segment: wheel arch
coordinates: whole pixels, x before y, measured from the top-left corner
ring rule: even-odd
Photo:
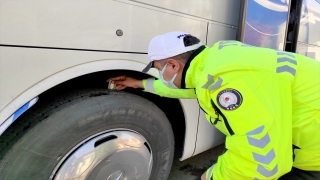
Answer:
[[[95,87],[106,88],[108,84],[104,81],[110,77],[126,74],[139,79],[143,79],[151,76],[156,77],[158,73],[156,70],[151,70],[149,74],[141,73],[141,69],[145,68],[145,64],[130,60],[126,60],[101,60],[82,64],[68,68],[51,75],[52,76],[47,77],[33,85],[11,101],[2,111],[0,115],[0,124],[1,124],[16,111],[26,103],[39,95],[39,100],[47,97],[55,93],[61,93],[66,90],[70,90],[76,88],[84,88]],[[191,157],[195,148],[195,142],[190,142],[190,140],[195,140],[196,136],[195,132],[190,138],[186,132],[187,125],[189,128],[188,132],[197,127],[190,124],[192,120],[186,121],[191,118],[186,117],[191,113],[187,113],[190,108],[190,104],[194,105],[188,101],[175,99],[164,98],[148,93],[132,89],[129,89],[128,92],[141,96],[155,103],[159,108],[165,112],[172,126],[176,140],[176,144],[184,148],[179,151],[179,157],[184,157],[184,159]],[[98,77],[98,80],[92,82],[86,80]],[[194,118],[193,123],[198,121],[198,118],[195,122]],[[197,113],[194,117],[198,117]]]
[[[5,107],[1,112],[0,120],[0,124],[1,124],[20,107],[35,97],[52,88],[62,83],[75,78],[88,74],[96,72],[120,69],[128,70],[139,71],[144,68],[144,64],[138,62],[127,60],[102,60],[98,61],[90,62],[70,67],[55,73],[47,77],[36,83],[27,89],[22,93],[16,97],[9,103]],[[153,76],[152,72],[149,73]]]

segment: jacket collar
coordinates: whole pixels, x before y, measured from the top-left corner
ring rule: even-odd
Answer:
[[[195,88],[195,83],[194,85],[193,79],[196,74],[195,73],[198,68],[197,67],[201,65],[203,61],[205,56],[204,54],[208,54],[206,53],[201,53],[209,48],[204,47],[206,46],[201,46],[190,56],[186,63],[182,72],[181,85],[181,89],[190,89]]]

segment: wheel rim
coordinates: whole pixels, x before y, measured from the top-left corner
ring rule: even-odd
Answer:
[[[53,180],[66,180],[70,179],[75,180],[84,180],[88,179],[119,180],[142,179],[149,179],[152,168],[152,152],[150,146],[144,137],[136,132],[126,129],[115,129],[96,134],[86,139],[77,145],[63,157],[55,168],[50,177]]]

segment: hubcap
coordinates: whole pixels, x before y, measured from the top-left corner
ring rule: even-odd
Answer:
[[[116,172],[109,176],[107,180],[123,180],[124,179],[124,175],[122,171],[118,171],[120,172]]]
[[[149,179],[152,166],[152,153],[149,144],[143,136],[133,131],[121,129],[122,130],[117,130],[109,131],[97,134],[83,141],[76,146],[63,157],[54,170],[49,179],[60,180],[87,180],[91,179],[100,180],[119,180],[142,179]]]

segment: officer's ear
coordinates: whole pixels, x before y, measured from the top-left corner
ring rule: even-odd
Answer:
[[[178,72],[180,70],[181,66],[181,65],[178,60],[174,59],[168,59],[167,62],[167,69],[168,67],[172,68],[173,71]]]

